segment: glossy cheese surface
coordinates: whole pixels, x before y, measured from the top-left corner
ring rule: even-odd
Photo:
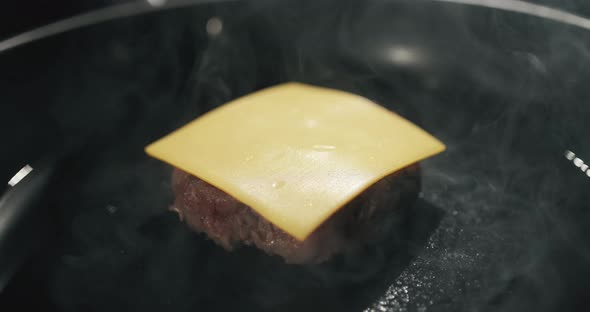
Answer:
[[[440,141],[402,117],[360,96],[341,91],[295,83],[287,83],[259,91],[235,100],[202,116],[146,147],[146,152],[151,156],[194,175],[224,191],[249,206],[263,217],[299,240],[303,240],[336,211],[380,179],[406,166],[441,152],[446,148]]]

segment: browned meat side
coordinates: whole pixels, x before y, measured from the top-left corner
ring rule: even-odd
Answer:
[[[379,181],[343,208],[323,224],[303,242],[299,241],[278,228],[260,216],[252,209],[221,190],[183,171],[175,169],[172,176],[175,201],[171,208],[179,214],[181,220],[194,230],[203,233],[227,250],[231,250],[241,244],[252,245],[268,253],[282,256],[287,263],[305,264],[310,263],[320,263],[330,259],[335,254],[347,251],[376,238],[388,219],[395,218],[404,207],[413,203],[420,189],[420,181],[419,166],[416,164],[393,174]]]

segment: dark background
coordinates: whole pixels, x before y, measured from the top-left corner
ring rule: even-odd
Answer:
[[[547,42],[542,31],[526,33],[537,23],[518,23],[521,17],[509,16],[500,20],[501,29],[482,23],[464,43],[468,47],[483,33],[489,33],[481,50],[489,52],[482,67],[474,67],[467,78],[484,86],[507,91],[500,96],[458,85],[430,93],[410,92],[416,86],[394,75],[389,76],[395,89],[386,84],[379,90],[371,79],[358,78],[358,90],[382,96],[395,102],[423,105],[425,111],[439,114],[424,114],[425,123],[445,129],[449,137],[467,137],[430,167],[431,190],[427,198],[446,214],[427,246],[420,245],[420,255],[401,275],[395,270],[389,271],[388,286],[379,290],[374,309],[418,310],[434,304],[433,310],[504,311],[548,310],[583,311],[588,307],[588,256],[587,205],[577,205],[584,197],[577,191],[586,186],[587,178],[562,157],[560,148],[571,147],[582,156],[588,154],[562,137],[552,138],[544,135],[552,132],[548,123],[575,137],[582,146],[586,146],[575,126],[583,127],[587,90],[584,84],[589,74],[580,64],[589,61],[583,34],[564,31],[565,39]],[[130,149],[125,138],[118,138],[113,150],[99,155],[103,162],[92,167],[79,167],[94,182],[70,198],[70,208],[86,207],[71,227],[78,240],[74,246],[92,246],[86,250],[64,250],[61,289],[51,296],[72,304],[70,312],[85,306],[90,310],[113,311],[113,307],[124,309],[127,303],[142,311],[158,310],[154,304],[159,297],[176,298],[175,302],[158,302],[172,311],[184,311],[180,304],[193,297],[193,293],[176,293],[175,289],[193,289],[184,269],[198,263],[207,273],[207,281],[236,278],[222,269],[232,265],[218,265],[206,259],[231,259],[177,226],[176,221],[158,217],[155,224],[138,212],[145,207],[160,209],[165,203],[156,204],[143,197],[143,188],[135,187],[134,168],[151,169],[155,163],[137,163],[135,158],[121,158],[118,153]],[[0,116],[1,124],[32,115],[44,123],[43,112],[34,103],[53,94],[54,73],[63,70],[64,81],[72,82],[63,102],[53,99],[59,108],[84,116],[116,109],[96,104],[125,102],[131,114],[121,116],[120,123],[148,116],[166,116],[163,109],[138,117],[142,103],[175,100],[175,82],[158,89],[163,77],[176,77],[167,71],[176,61],[149,51],[154,39],[137,36],[140,31],[112,35],[106,27],[101,31],[64,47],[62,54],[52,55],[53,48],[11,51],[0,60],[19,59],[12,67],[8,60],[1,64],[10,68],[10,76],[2,76],[4,99],[18,99],[10,112]],[[113,3],[109,1],[71,1],[13,2],[0,8],[0,37],[4,38],[67,16]],[[14,304],[47,311],[46,303],[55,298],[44,298],[30,288],[40,279],[31,265],[27,270],[29,278],[19,279],[6,296]],[[103,45],[112,37],[123,37],[137,43],[135,64],[123,67],[102,57],[108,50]],[[237,84],[249,80],[215,67],[195,68],[202,76],[238,76],[230,94],[204,94],[215,103],[257,87]],[[534,75],[534,66],[520,60],[520,54],[504,55],[505,50],[536,50],[526,46],[526,38],[539,45],[538,57],[547,63],[551,76]],[[205,308],[231,297],[238,305],[238,293],[228,293],[223,285],[204,286]],[[157,38],[179,39],[149,19],[118,26],[144,27]],[[553,1],[541,2],[590,17],[587,1]],[[121,84],[134,80],[132,74],[146,64],[155,64],[153,74],[135,80],[140,91],[122,90]],[[231,58],[244,74],[252,74],[251,66],[262,49],[253,54]],[[464,122],[452,127],[439,122],[440,116],[453,110]],[[209,55],[234,55],[232,50],[219,41],[210,45]],[[322,55],[322,45],[311,55],[342,72],[354,73],[355,69],[341,68]],[[128,187],[136,198],[112,202],[112,189],[119,191]],[[14,135],[14,130],[3,133],[11,147],[28,138]],[[130,129],[131,133],[156,135],[156,131],[147,126]],[[72,117],[65,126],[81,130],[85,122]],[[275,284],[263,284],[273,276],[264,276],[258,285],[266,294]],[[501,57],[511,64],[505,71],[492,60]],[[215,80],[201,81],[200,87],[215,91]],[[162,25],[173,23],[177,16],[163,14]],[[30,157],[44,148],[43,144],[31,145]],[[196,240],[200,242],[197,250],[183,248]],[[128,179],[112,180],[126,169]],[[105,198],[118,211],[105,210]],[[193,59],[190,49],[178,59]],[[423,34],[435,46],[445,44]],[[490,72],[496,76],[484,80],[481,72]],[[436,111],[441,98],[447,107]],[[97,114],[94,119],[98,125],[104,116]],[[540,136],[551,142],[536,144]],[[2,180],[13,172],[0,172]],[[464,103],[490,104],[467,107]],[[407,10],[422,19],[428,16]],[[481,118],[480,127],[469,127]],[[144,142],[129,140],[140,148]],[[337,301],[348,296],[335,293]],[[59,45],[67,41],[55,40],[50,44]],[[239,43],[249,38],[230,38]],[[18,163],[1,168],[20,168]],[[533,110],[535,104],[548,112]],[[557,120],[547,116],[563,116],[563,121]],[[86,95],[93,89],[99,96]],[[76,109],[75,103],[89,103]],[[76,81],[93,83],[79,86]],[[482,11],[477,17],[490,17]],[[485,154],[482,145],[492,150]],[[521,201],[532,197],[539,201]],[[467,116],[472,110],[476,119]],[[165,232],[153,234],[155,228]]]
[[[55,1],[47,0],[36,0],[32,1],[6,1],[0,5],[0,37],[6,37],[24,31],[79,13],[113,4],[127,2],[125,1],[95,0],[59,0]]]
[[[27,1],[6,1],[0,5],[0,38],[6,37],[36,27],[79,13],[98,8],[104,7],[109,5],[123,3],[133,1],[123,0],[29,0]],[[583,0],[537,0],[527,2],[546,5],[582,15],[586,16],[590,16],[590,2]]]

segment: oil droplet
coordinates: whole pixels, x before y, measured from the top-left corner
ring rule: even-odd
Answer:
[[[251,161],[255,158],[254,157],[253,155],[249,155],[245,157],[244,161],[247,162]]]
[[[206,26],[206,30],[209,35],[213,37],[218,35],[222,32],[223,28],[223,21],[218,17],[212,17],[207,21]]]
[[[336,146],[331,145],[327,145],[317,144],[313,146],[313,149],[320,152],[328,152],[332,151],[336,149]]]
[[[285,184],[285,181],[279,180],[281,181],[277,181],[272,184],[272,187],[276,189],[282,188]]]

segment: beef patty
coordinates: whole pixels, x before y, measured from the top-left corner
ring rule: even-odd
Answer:
[[[400,218],[404,210],[415,201],[420,190],[420,165],[415,164],[383,178],[342,208],[313,232],[306,240],[300,241],[278,228],[247,206],[221,190],[179,169],[173,171],[172,177],[175,200],[170,209],[178,213],[179,217],[193,230],[203,233],[227,250],[231,250],[240,245],[253,245],[269,254],[278,255],[284,258],[287,263],[306,264],[323,263],[336,254],[347,252],[378,239],[394,224],[393,220]]]

